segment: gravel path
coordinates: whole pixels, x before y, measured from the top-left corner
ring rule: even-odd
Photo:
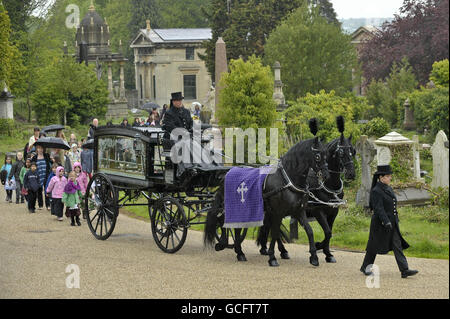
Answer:
[[[153,240],[149,223],[120,215],[113,235],[106,241],[98,241],[93,237],[84,221],[81,227],[69,227],[69,221],[59,222],[45,210],[37,210],[36,214],[30,216],[24,204],[5,203],[5,192],[2,187],[0,195],[0,298],[199,298],[379,298],[449,298],[449,260],[407,258],[411,268],[421,270],[417,276],[401,280],[394,257],[390,255],[378,256],[376,262],[380,269],[379,288],[366,288],[366,278],[358,271],[364,256],[360,253],[335,251],[336,264],[325,264],[323,253],[319,254],[321,265],[317,268],[310,265],[307,246],[287,244],[292,260],[279,260],[281,266],[273,269],[267,265],[267,256],[260,256],[254,241],[245,241],[243,246],[249,262],[239,264],[232,249],[221,252],[207,251],[203,248],[201,232],[189,231],[186,243],[182,249],[172,256],[159,250]],[[70,264],[78,265],[80,273],[80,289],[70,289],[66,287],[66,280],[74,271],[65,272]]]

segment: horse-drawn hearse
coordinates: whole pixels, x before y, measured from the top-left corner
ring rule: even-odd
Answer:
[[[232,209],[225,209],[226,186],[232,171],[236,176],[236,167],[221,165],[222,161],[194,162],[184,162],[174,161],[173,146],[175,142],[170,140],[167,132],[155,127],[127,127],[110,125],[97,128],[93,142],[94,156],[94,174],[88,185],[85,197],[85,213],[90,231],[97,239],[106,240],[113,232],[120,208],[130,206],[147,206],[150,218],[153,237],[158,247],[166,253],[175,253],[183,246],[190,226],[197,224],[205,224],[205,244],[215,244],[216,251],[234,247],[238,261],[246,261],[241,245],[248,229],[226,221],[229,211],[240,211],[239,205]],[[289,256],[282,243],[280,230],[283,218],[289,216],[296,218],[307,232],[310,248],[310,264],[319,265],[316,250],[323,249],[329,263],[335,261],[328,249],[332,225],[340,205],[344,204],[341,174],[345,172],[346,178],[354,178],[353,158],[355,154],[350,138],[344,138],[344,128],[343,117],[338,117],[338,126],[341,136],[326,145],[317,137],[299,142],[280,158],[277,165],[271,167],[271,174],[267,173],[257,181],[262,218],[258,221],[262,227],[257,241],[262,247],[261,254],[269,255],[269,266],[278,266],[274,253],[274,247],[277,242],[283,260]],[[307,212],[309,206],[309,211],[320,223],[326,235],[323,243],[315,243],[312,230],[308,222]],[[244,194],[247,190],[240,181],[230,191],[244,204]],[[208,153],[217,154],[211,147],[211,137],[200,140]],[[315,137],[318,130],[317,119],[310,119],[310,130]],[[270,232],[271,236],[270,246],[267,251],[266,244]],[[140,197],[145,197],[146,202],[135,202]],[[206,221],[199,218],[206,215]],[[229,244],[230,235],[233,242]]]
[[[184,165],[182,171],[171,159],[171,144],[165,131],[158,127],[129,127],[109,125],[97,128],[95,134],[92,147],[94,151],[94,174],[88,185],[85,198],[85,211],[88,225],[91,232],[97,239],[106,240],[113,232],[119,213],[120,208],[130,206],[147,206],[151,223],[152,234],[159,248],[168,253],[174,253],[182,247],[186,239],[188,229],[191,225],[203,223],[199,217],[206,214],[215,196],[215,192],[226,174],[231,167],[220,165],[214,163],[207,165],[200,164]],[[206,136],[202,141],[203,146],[211,142],[211,136]],[[146,199],[145,203],[135,201],[142,197]]]

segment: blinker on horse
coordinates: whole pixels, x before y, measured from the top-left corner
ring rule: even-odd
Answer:
[[[310,262],[313,264],[318,262],[314,240],[312,236],[312,230],[306,218],[306,209],[308,194],[306,181],[308,173],[311,168],[320,180],[326,180],[330,177],[327,165],[326,149],[317,136],[296,144],[281,158],[275,172],[267,176],[265,182],[263,190],[264,206],[264,225],[271,228],[272,240],[268,253],[269,253],[269,266],[279,266],[274,254],[274,244],[280,236],[280,227],[282,219],[289,214],[300,220],[307,233],[311,234],[310,239]],[[212,207],[207,216],[204,239],[205,245],[211,246],[215,243],[216,231],[224,224],[224,185],[217,193]],[[245,255],[242,251],[241,244],[243,239],[240,235],[240,229],[236,229],[234,248],[239,261],[246,261]],[[318,133],[317,119],[311,119],[309,123],[310,129],[314,136]],[[221,245],[221,238],[216,246],[216,250],[224,249],[226,245]]]

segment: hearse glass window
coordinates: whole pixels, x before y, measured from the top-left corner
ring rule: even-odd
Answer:
[[[99,138],[98,147],[98,161],[99,171],[110,174],[121,176],[145,179],[145,168],[146,164],[145,151],[145,145],[141,140],[123,136],[103,136]]]

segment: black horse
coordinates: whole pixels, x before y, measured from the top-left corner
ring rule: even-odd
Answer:
[[[340,132],[341,136],[326,145],[328,163],[328,167],[331,177],[322,184],[311,171],[308,176],[307,182],[309,186],[310,196],[306,212],[308,218],[314,217],[322,228],[325,236],[324,241],[315,243],[316,250],[322,250],[326,256],[325,261],[331,263],[337,262],[329,249],[329,243],[332,236],[332,229],[334,221],[339,211],[340,204],[343,204],[343,181],[340,179],[343,172],[345,180],[354,180],[356,175],[353,159],[357,153],[351,143],[352,136],[345,138],[343,133],[345,128],[343,116],[337,117],[337,125]],[[267,240],[269,233],[269,229],[264,226],[259,229],[257,244],[261,245],[260,253],[267,256]],[[288,254],[281,240],[277,240],[278,248],[281,253],[282,258],[288,258]]]
[[[272,235],[272,241],[268,252],[270,266],[279,266],[274,254],[274,244],[280,236],[280,227],[282,220],[285,216],[290,215],[300,220],[310,240],[310,263],[318,264],[315,244],[312,229],[308,223],[305,210],[308,198],[308,192],[306,186],[308,174],[311,167],[320,180],[325,180],[329,178],[325,149],[318,137],[296,143],[280,160],[274,173],[267,175],[263,189],[264,207],[264,225],[270,228]],[[224,224],[224,185],[217,194],[211,209],[208,213],[205,228],[204,242],[206,246],[212,246],[217,236],[217,229]],[[240,235],[241,229],[236,229],[234,248],[239,261],[245,261],[246,259],[241,247],[242,240],[245,235]],[[318,128],[316,119],[312,119],[309,124],[311,132],[316,135]],[[216,250],[224,249],[226,245],[221,243],[222,236],[219,240],[219,246],[216,244]]]

